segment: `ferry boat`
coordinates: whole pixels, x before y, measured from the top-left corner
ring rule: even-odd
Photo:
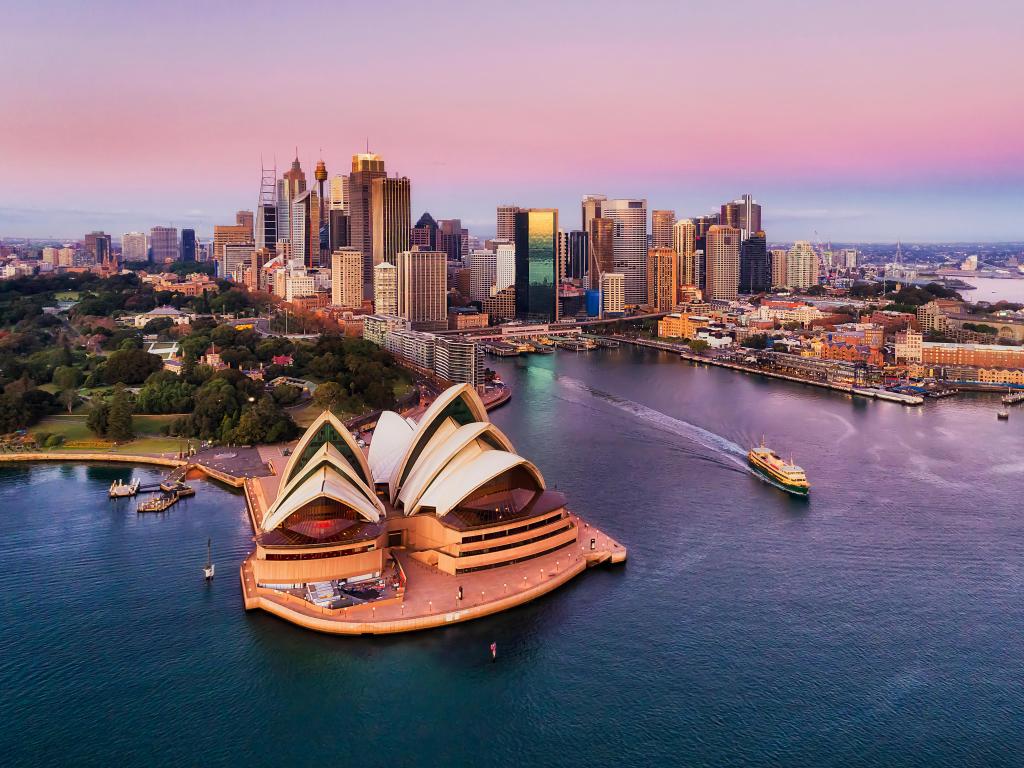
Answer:
[[[759,446],[748,451],[748,462],[755,471],[784,490],[794,495],[805,496],[809,494],[809,485],[804,470],[791,462],[786,462],[773,451],[765,446],[763,440]]]

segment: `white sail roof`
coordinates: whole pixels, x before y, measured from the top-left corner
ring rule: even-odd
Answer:
[[[432,507],[437,516],[444,516],[474,491],[505,472],[520,466],[526,469],[534,477],[539,488],[544,488],[544,480],[538,469],[523,457],[504,451],[490,450],[479,453],[443,477],[438,477],[421,496],[419,500],[406,514],[415,514],[421,507]]]
[[[379,510],[344,476],[326,465],[322,465],[303,479],[284,496],[278,500],[263,522],[263,531],[270,531],[277,528],[304,505],[319,498],[330,498],[353,509],[368,522],[378,522],[381,516]]]
[[[505,450],[510,452],[514,450],[510,440],[492,423],[476,422],[459,427],[442,441],[423,452],[401,488],[398,498],[407,509],[414,507],[416,502],[429,484],[439,479],[439,473],[446,468],[448,464],[467,451],[468,446],[477,444],[473,456],[484,450]]]
[[[385,411],[380,416],[374,429],[369,449],[368,462],[375,482],[385,482],[391,477],[397,464],[401,461],[415,432],[415,423],[410,424],[409,421],[392,411]]]

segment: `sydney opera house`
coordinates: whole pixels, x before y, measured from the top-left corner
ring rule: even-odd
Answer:
[[[293,622],[324,631],[353,634],[406,631],[462,621],[509,608],[545,594],[594,564],[624,561],[626,550],[568,510],[563,494],[548,489],[539,468],[518,453],[506,435],[489,421],[483,402],[472,388],[465,384],[445,390],[416,421],[387,411],[378,418],[367,448],[329,411],[320,415],[291,450],[267,456],[273,475],[249,481],[246,492],[255,533],[255,549],[242,566],[241,575],[246,608],[261,608]]]

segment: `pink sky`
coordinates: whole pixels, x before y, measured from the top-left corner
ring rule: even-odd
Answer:
[[[416,212],[427,208],[438,217],[461,217],[482,234],[493,229],[493,208],[501,202],[562,208],[564,226],[576,226],[579,196],[587,192],[647,197],[650,205],[694,216],[748,190],[764,203],[770,239],[809,236],[812,229],[835,239],[1024,239],[1024,4],[1013,2],[821,2],[453,3],[68,3],[45,1],[6,10],[0,86],[0,235],[74,235],[99,226],[115,233],[170,222],[204,230],[255,203],[261,156],[283,168],[296,145],[309,172],[321,149],[331,171],[343,170],[368,137],[391,171],[411,176]]]

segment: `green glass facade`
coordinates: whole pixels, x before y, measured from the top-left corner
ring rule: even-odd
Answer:
[[[550,322],[557,320],[558,263],[558,214],[556,209],[529,209],[518,211],[515,215],[515,298],[517,318],[525,321]]]

